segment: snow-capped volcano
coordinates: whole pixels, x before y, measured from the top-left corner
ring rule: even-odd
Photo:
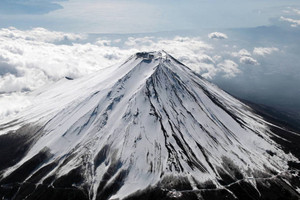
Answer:
[[[296,175],[292,173],[289,163],[295,163],[299,160],[290,153],[284,152],[281,146],[271,138],[278,137],[270,128],[270,124],[254,113],[252,109],[202,78],[187,67],[163,51],[159,52],[143,52],[133,55],[123,64],[110,67],[86,77],[73,80],[69,78],[32,93],[33,105],[18,115],[10,122],[2,123],[0,139],[0,171],[0,196],[4,199],[154,199],[166,198],[211,199],[216,195],[221,199],[238,199],[243,190],[255,199],[263,199],[265,193],[272,193],[273,187],[284,186],[285,191],[294,198],[299,198],[296,183],[290,183]]]

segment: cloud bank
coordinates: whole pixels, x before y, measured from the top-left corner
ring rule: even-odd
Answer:
[[[279,50],[278,48],[274,47],[255,47],[253,51],[253,54],[261,56],[264,56],[269,55],[275,52],[278,52]]]
[[[237,52],[233,52],[232,51],[231,56],[239,58],[239,62],[242,64],[251,65],[259,65],[259,62],[255,59],[250,56],[252,56],[250,52],[249,51],[245,49],[241,49],[241,50]]]
[[[226,39],[229,37],[225,34],[220,32],[213,32],[211,33],[207,36],[211,39]]]
[[[289,22],[291,25],[291,27],[296,27],[300,26],[300,20],[296,19],[294,19],[286,17],[281,16],[280,19],[282,21]]]
[[[232,54],[231,55],[235,57],[241,57],[246,56],[250,57],[251,55],[251,54],[248,50],[244,49],[239,50],[241,51],[236,52],[232,52]]]
[[[85,37],[86,36],[77,34],[60,32],[54,31],[50,31],[46,29],[42,28],[34,28],[30,30],[21,31],[13,27],[8,27],[10,28],[5,28],[0,30],[0,37],[3,38],[9,38],[15,40],[21,39],[22,40],[38,42],[46,42],[50,43],[61,42],[65,42],[72,41],[72,42],[80,40],[85,39]]]
[[[244,57],[241,57],[239,61],[241,62],[239,63],[250,65],[259,65],[258,61],[251,57],[246,56],[242,56]]]
[[[242,72],[240,71],[242,70],[238,69],[238,63],[237,65],[234,61],[230,60],[225,60],[221,63],[217,65],[220,67],[220,71],[223,72],[223,76],[227,78],[231,78],[236,76],[238,74]]]

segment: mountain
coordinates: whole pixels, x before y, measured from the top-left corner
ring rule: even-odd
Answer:
[[[157,52],[141,52],[134,55],[121,65],[116,65],[79,79],[66,78],[52,85],[47,86],[30,94],[34,104],[11,119],[1,123],[0,130],[0,198],[5,199],[70,199],[91,199],[95,200],[114,199],[266,199],[300,199],[299,159],[289,147],[300,138],[298,134],[272,124],[256,114],[254,110],[215,86],[163,51]]]

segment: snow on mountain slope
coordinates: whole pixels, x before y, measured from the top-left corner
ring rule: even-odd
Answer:
[[[162,190],[167,190],[169,197],[181,197],[182,193],[172,191],[172,183],[177,190],[176,181],[188,182],[192,190],[198,190],[200,185],[211,185],[215,188],[224,188],[224,184],[244,179],[258,191],[256,178],[263,178],[285,172],[289,170],[288,162],[298,160],[291,154],[287,154],[270,138],[275,136],[270,129],[267,122],[253,112],[250,108],[199,76],[165,52],[142,52],[132,56],[123,64],[110,67],[89,76],[74,80],[64,80],[35,92],[30,95],[34,101],[33,105],[15,117],[15,121],[2,123],[2,138],[12,134],[31,133],[26,135],[23,144],[28,144],[19,158],[1,168],[0,184],[3,188],[12,183],[17,184],[14,196],[33,198],[45,191],[65,188],[81,190],[86,199],[122,199],[138,191],[157,186]],[[6,189],[3,197],[8,198],[9,193]],[[35,188],[28,189],[34,183]]]

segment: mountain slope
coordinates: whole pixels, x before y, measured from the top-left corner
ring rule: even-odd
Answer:
[[[293,198],[299,198],[296,184],[291,170],[289,163],[299,161],[293,155],[283,151],[281,146],[272,137],[280,138],[270,128],[270,124],[254,113],[250,108],[194,73],[188,68],[166,53],[162,51],[137,53],[120,66],[116,65],[84,78],[73,80],[66,79],[31,94],[36,103],[20,114],[11,122],[3,123],[0,137],[1,149],[0,181],[2,198],[13,199],[135,199],[160,199],[164,198],[213,199],[215,194],[222,199],[237,199],[244,189],[252,198],[263,199],[265,195],[271,195],[273,187],[281,187]]]

